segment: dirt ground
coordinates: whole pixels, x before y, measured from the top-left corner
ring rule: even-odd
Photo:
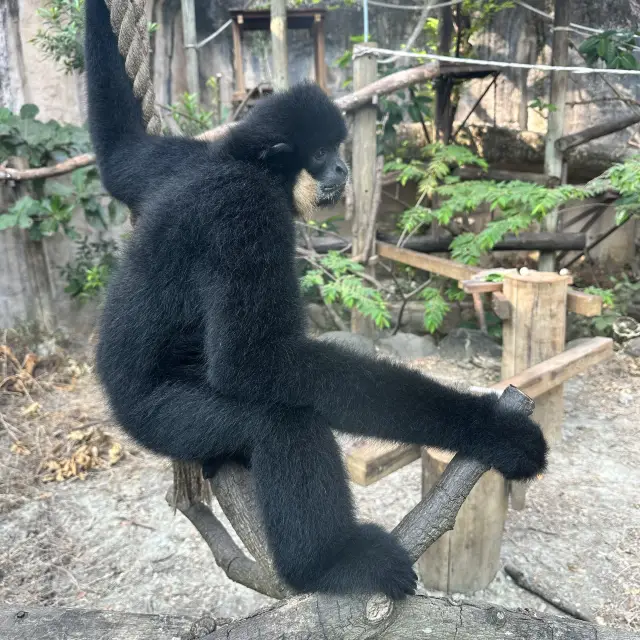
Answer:
[[[77,380],[66,389],[37,384],[27,395],[0,393],[0,602],[19,606],[42,605],[201,615],[206,612],[216,617],[246,616],[270,600],[227,580],[196,531],[179,513],[174,515],[164,500],[172,478],[169,464],[127,442],[110,420],[91,371],[84,372],[76,370]],[[558,596],[594,613],[601,624],[640,630],[640,368],[637,361],[618,353],[614,358],[565,385],[564,440],[552,453],[549,472],[529,490],[526,510],[509,512],[502,548],[503,559],[518,566]],[[353,486],[361,516],[392,528],[420,498],[420,467],[417,461],[368,488]],[[43,483],[47,471],[37,471],[43,461],[62,461],[71,452],[68,434],[79,429],[94,429],[85,451],[95,460],[115,461],[87,474],[86,478]],[[524,607],[550,613],[554,608],[517,586],[501,572],[487,589],[471,597],[515,608]],[[459,367],[433,358],[425,366],[443,377],[478,384],[491,382],[494,375],[473,366]],[[73,465],[67,464],[64,468],[73,476]],[[122,458],[117,443],[125,444]]]

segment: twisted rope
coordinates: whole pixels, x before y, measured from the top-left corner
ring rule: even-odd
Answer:
[[[118,48],[125,61],[126,72],[132,82],[134,95],[141,101],[144,122],[148,133],[158,136],[162,130],[161,120],[155,108],[155,94],[149,66],[149,39],[144,4],[144,0],[105,0],[110,12],[112,29],[118,40]]]

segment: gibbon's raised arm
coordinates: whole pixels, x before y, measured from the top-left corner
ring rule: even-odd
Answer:
[[[167,182],[182,186],[189,178],[189,167],[206,160],[208,147],[204,142],[183,138],[169,138],[146,135],[141,105],[135,97],[110,22],[109,12],[104,0],[86,0],[85,55],[87,82],[89,125],[103,184],[110,194],[131,208],[135,217],[140,206],[153,192],[168,186]]]

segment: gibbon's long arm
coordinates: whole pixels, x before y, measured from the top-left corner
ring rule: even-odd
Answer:
[[[518,413],[499,411],[496,397],[464,393],[436,382],[416,371],[387,360],[368,357],[336,345],[307,338],[293,320],[301,314],[297,279],[293,267],[294,240],[274,212],[262,213],[259,184],[242,200],[242,210],[252,225],[220,225],[216,234],[219,247],[210,268],[202,268],[201,273],[210,274],[223,263],[229,271],[202,294],[209,340],[206,344],[209,383],[222,393],[262,403],[280,403],[294,407],[311,407],[326,418],[334,428],[342,431],[455,450],[498,468],[508,479],[534,476],[545,464],[546,446],[539,427],[529,418]],[[217,300],[217,305],[206,305],[206,300]]]
[[[207,154],[207,144],[186,138],[169,138],[146,135],[141,105],[134,95],[116,39],[111,29],[109,12],[104,0],[86,0],[86,22],[85,53],[87,77],[89,125],[103,184],[112,196],[129,206],[138,214],[137,208],[155,192],[168,186],[167,181],[176,185],[182,185],[189,180],[189,167],[204,160]]]

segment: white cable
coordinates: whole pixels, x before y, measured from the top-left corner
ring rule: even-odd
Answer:
[[[402,57],[422,59],[428,59],[461,64],[515,68],[548,71],[564,71],[581,75],[592,74],[631,75],[640,75],[640,70],[636,70],[564,66],[556,66],[541,64],[533,64],[463,58],[425,53],[417,53],[373,47],[362,47],[354,46],[353,58],[374,53]]]
[[[377,6],[387,8],[414,11],[422,11],[425,7],[422,5],[410,5],[394,4],[383,2],[376,0],[368,0],[368,3],[373,6]],[[450,0],[450,1],[432,5],[431,9],[443,8],[449,6],[454,6],[462,3],[464,0]]]
[[[225,23],[219,29],[200,42],[193,45],[185,45],[185,48],[192,48],[199,49],[214,39],[231,25],[234,20],[230,19]]]
[[[553,14],[547,13],[521,0],[513,0],[516,4],[549,20],[553,20],[554,17]],[[585,26],[575,23],[569,23],[571,27],[595,34],[603,33],[604,30]]]

